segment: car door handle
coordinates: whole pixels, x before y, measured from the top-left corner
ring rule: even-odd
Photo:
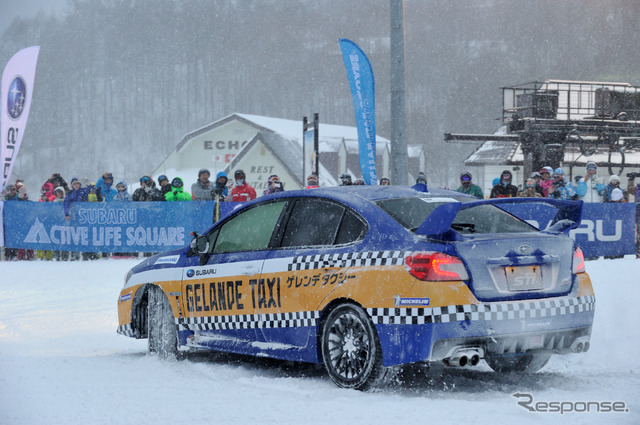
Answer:
[[[252,267],[246,267],[248,268],[244,268],[241,272],[242,275],[252,276],[259,273],[260,270],[258,268]]]

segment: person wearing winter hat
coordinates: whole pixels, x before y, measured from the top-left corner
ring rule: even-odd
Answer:
[[[493,186],[490,194],[490,198],[517,197],[518,188],[512,184],[512,173],[508,170],[504,170],[501,174],[499,183]]]
[[[228,178],[226,172],[221,171],[216,175],[216,179],[213,186],[211,190],[211,194],[215,202],[213,219],[214,223],[220,220],[220,202],[227,202],[228,192],[228,186],[227,188]]]
[[[620,189],[620,178],[616,175],[614,174],[609,177],[609,181],[607,186],[606,186],[603,198],[604,198],[604,202],[612,202],[612,193],[614,189]]]
[[[0,200],[9,201],[18,201],[18,192],[14,184],[8,184],[2,192],[2,197],[0,197]],[[18,253],[18,249],[10,248],[4,248],[5,259],[8,261],[12,261],[16,259]]]
[[[98,202],[97,196],[96,194],[95,183],[91,182],[88,182],[87,186],[90,188],[90,191],[87,196],[87,201],[90,202]]]
[[[88,195],[92,188],[88,187],[82,188],[80,180],[74,177],[71,181],[72,190],[65,196],[64,201],[64,208],[63,208],[66,220],[70,220],[70,214],[69,210],[71,202],[86,202],[88,199]]]
[[[28,201],[28,195],[26,187],[23,184],[18,190],[18,200],[21,201]]]
[[[382,177],[380,180],[380,185],[383,186],[389,186],[390,184],[390,179],[386,177]]]
[[[55,196],[55,199],[51,202],[64,202],[64,201],[66,194],[64,187],[60,186],[59,186],[55,188],[53,192]]]
[[[348,186],[352,185],[352,177],[351,175],[347,173],[344,173],[340,175],[341,186]]]
[[[597,166],[595,162],[588,162],[586,165],[586,174],[577,183],[576,191],[580,200],[587,203],[602,202],[606,190],[606,186],[602,178],[597,176]]]
[[[20,261],[25,260],[30,260],[28,261],[34,260],[35,256],[34,250],[30,249],[25,249],[21,248],[17,250],[16,260]],[[16,199],[19,201],[29,201],[28,196],[27,190],[22,182],[17,182],[16,185],[18,194]]]
[[[234,176],[235,184],[232,190],[231,194],[232,202],[244,202],[249,201],[255,199],[257,195],[254,188],[246,182],[246,176],[243,170],[240,169],[235,171]]]
[[[528,178],[525,183],[525,186],[522,191],[519,191],[517,195],[519,197],[527,197],[542,198],[542,194],[537,191],[536,188],[536,183],[534,179],[532,178]]]
[[[41,196],[39,201],[42,202],[51,202],[56,198],[54,194],[53,193],[54,188],[52,184],[48,182],[42,186],[41,191]]]
[[[96,194],[99,201],[104,201],[109,202],[115,200],[117,196],[117,191],[112,187],[114,179],[112,173],[106,171],[98,180],[96,183]]]
[[[228,181],[228,177],[225,171],[220,171],[216,176],[215,184],[212,189],[212,193],[213,199],[219,202],[223,202],[227,201],[228,194],[228,187],[227,185]]]
[[[306,189],[314,189],[319,187],[318,184],[318,179],[316,175],[314,174],[312,174],[307,177],[307,184]]]
[[[284,191],[284,185],[283,183],[277,175],[272,175],[268,177],[267,185],[267,189],[263,191],[263,196],[266,195],[278,192]]]
[[[131,197],[127,190],[127,185],[125,181],[119,181],[116,186],[117,191],[117,195],[114,201],[131,201]]]
[[[530,178],[534,179],[536,192],[537,191],[543,198],[544,196],[544,192],[541,185],[540,184],[542,180],[542,177],[539,171],[534,171],[536,172],[531,173]]]
[[[483,199],[484,197],[482,190],[478,185],[472,183],[472,174],[468,171],[464,170],[460,175],[461,186],[455,190],[462,193],[463,193],[472,195],[479,199]]]
[[[165,200],[165,195],[169,192],[171,191],[171,185],[169,180],[167,176],[165,175],[159,175],[157,181],[158,179],[159,190],[161,191],[162,199],[163,200]]]
[[[548,191],[548,197],[550,198],[566,200],[575,200],[579,197],[576,192],[575,187],[572,182],[565,179],[565,174],[563,168],[558,168],[554,171],[552,184]]]
[[[52,184],[48,182],[43,184],[41,190],[41,194],[39,202],[52,202],[57,198],[53,193],[54,188]],[[36,258],[43,260],[51,260],[53,257],[53,250],[36,250]]]
[[[191,193],[185,192],[183,187],[184,185],[183,180],[179,177],[175,177],[171,183],[171,191],[165,195],[165,201],[192,201]]]
[[[66,195],[65,187],[61,185],[56,187],[53,191],[55,198],[52,202],[57,203],[64,203]],[[63,260],[68,260],[69,256],[69,251],[55,250],[53,252],[53,259],[58,261]]]
[[[155,187],[155,183],[150,176],[144,176],[140,178],[140,188],[135,190],[132,196],[132,200],[136,202],[159,201],[164,199],[161,194],[160,190]]]
[[[416,184],[414,184],[411,188],[414,190],[422,192],[428,192],[427,180],[426,176],[424,172],[419,172],[417,177],[416,180]]]
[[[11,184],[6,186],[5,190],[3,192],[3,198],[5,201],[16,200],[17,200],[17,197],[18,193],[16,188],[15,185]]]
[[[540,185],[543,191],[543,197],[548,197],[548,191],[551,186],[553,182],[552,175],[554,171],[553,167],[547,166],[543,166],[539,171],[541,178]]]
[[[209,179],[210,177],[210,173],[208,169],[200,169],[198,173],[198,178],[196,182],[192,184],[191,189],[192,200],[214,200],[213,190],[212,192],[213,186]]]

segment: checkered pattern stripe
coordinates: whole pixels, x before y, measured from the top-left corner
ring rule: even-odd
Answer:
[[[288,267],[288,271],[316,269],[335,267],[340,268],[370,266],[401,265],[404,263],[404,251],[372,251],[370,252],[355,252],[335,254],[324,254],[294,257],[292,262]]]
[[[262,328],[279,328],[316,326],[319,318],[319,312],[315,311],[310,311],[306,312],[283,313],[261,314],[237,315],[208,317],[186,318],[179,318],[175,320],[179,330],[218,330],[239,329]]]
[[[518,319],[541,318],[591,311],[595,309],[595,296],[584,296],[583,297],[524,302],[506,302],[422,308],[368,308],[367,311],[375,324],[417,324],[444,323],[462,321],[494,321]]]
[[[117,333],[130,337],[134,337],[135,336],[135,332],[132,325],[130,324],[125,324],[127,325],[118,326],[117,331]]]

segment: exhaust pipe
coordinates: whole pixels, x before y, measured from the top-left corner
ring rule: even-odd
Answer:
[[[570,346],[571,351],[576,353],[585,352],[589,350],[590,346],[589,337],[585,336],[577,338],[572,342],[571,347]]]
[[[446,365],[454,367],[474,366],[478,365],[481,358],[482,350],[477,348],[461,348],[454,351],[452,355],[442,360]]]

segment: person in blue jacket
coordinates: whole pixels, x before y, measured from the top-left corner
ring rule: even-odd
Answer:
[[[117,190],[117,192],[116,196],[114,200],[119,201],[130,201],[132,200],[130,195],[127,190],[127,185],[125,181],[119,181],[116,186]]]
[[[104,201],[109,202],[115,200],[117,196],[117,191],[112,187],[113,183],[113,177],[112,173],[106,172],[100,177],[96,183],[96,194],[99,201]]]
[[[427,180],[426,176],[423,172],[419,172],[416,180],[416,184],[411,187],[412,189],[423,192],[428,192],[427,184]]]
[[[228,189],[227,185],[228,179],[226,172],[220,171],[216,177],[215,183],[212,189],[212,195],[213,199],[217,201],[222,202],[226,201],[228,196]]]
[[[553,175],[553,182],[548,191],[548,197],[551,198],[566,200],[577,200],[578,198],[575,187],[571,181],[565,180],[565,174],[562,168],[555,168]]]
[[[88,186],[82,189],[80,180],[75,176],[71,181],[71,186],[72,190],[65,196],[63,203],[63,207],[66,221],[70,219],[69,209],[71,202],[87,202],[89,194],[91,190],[91,186]]]

